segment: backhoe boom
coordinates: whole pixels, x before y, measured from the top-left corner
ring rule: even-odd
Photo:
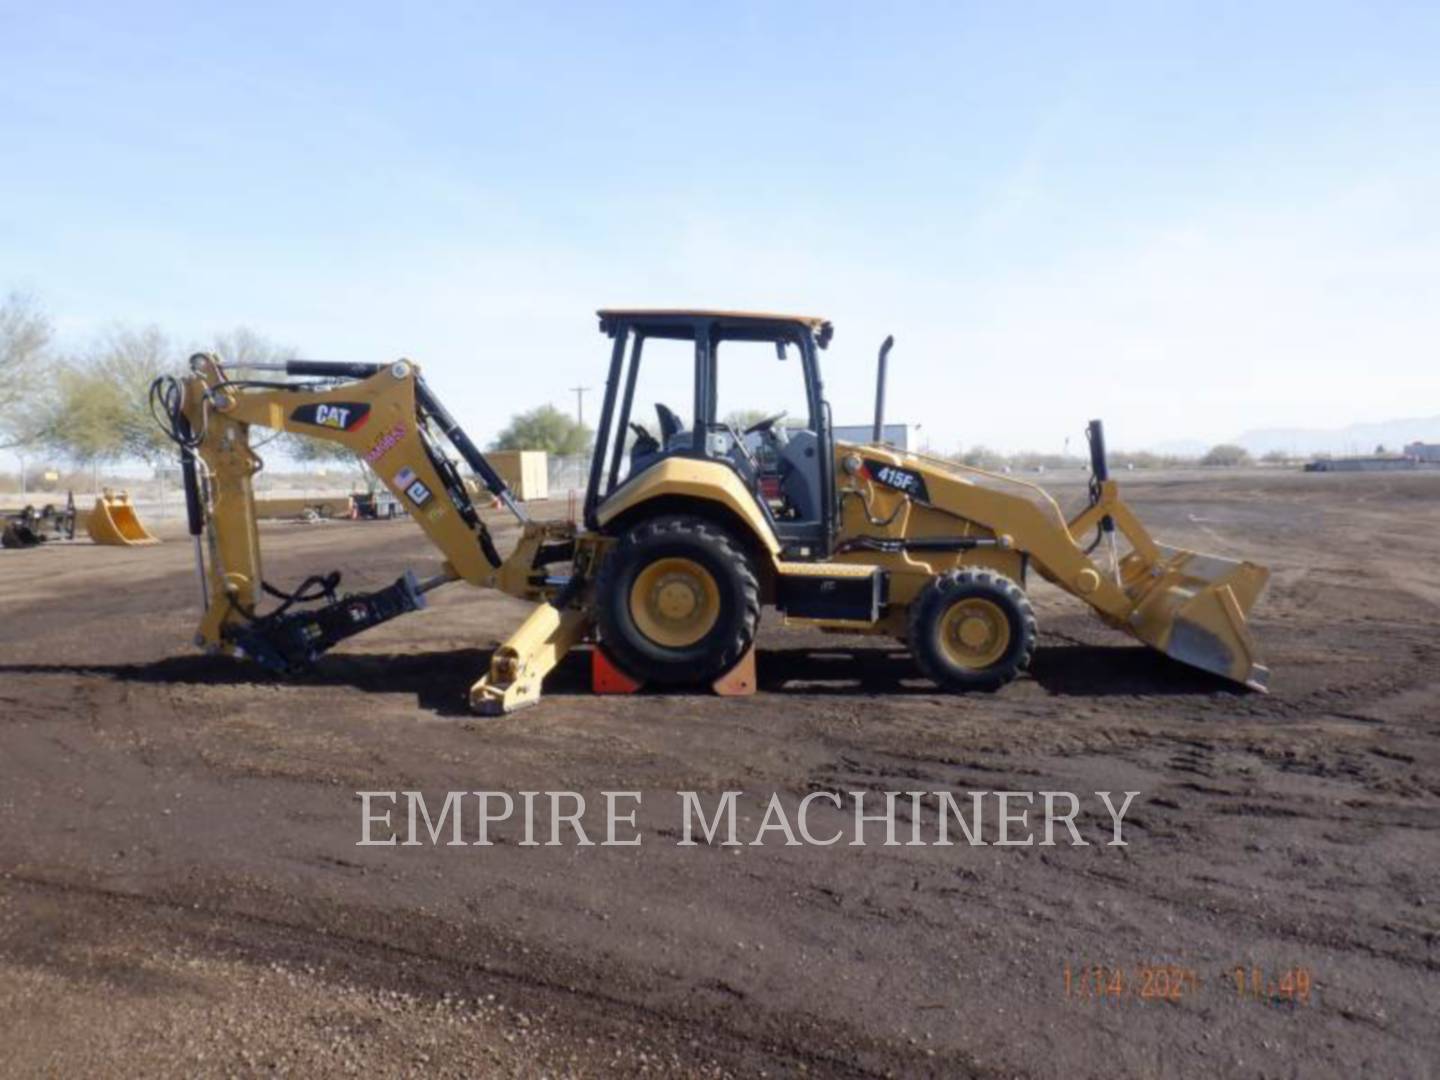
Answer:
[[[193,356],[190,375],[177,386],[159,387],[156,399],[168,403],[162,422],[182,449],[191,531],[197,536],[204,608],[196,643],[209,650],[251,657],[269,669],[287,673],[304,669],[339,640],[425,605],[424,593],[453,580],[501,590],[519,598],[544,601],[561,593],[570,576],[553,574],[550,565],[574,560],[577,531],[571,522],[534,522],[514,498],[505,481],[426,386],[414,363],[380,365],[293,361],[258,369],[282,371],[295,382],[264,381],[232,376],[213,355]],[[264,579],[252,479],[263,464],[250,445],[249,430],[256,425],[340,444],[354,453],[396,497],[445,558],[443,573],[422,582],[409,570],[391,586],[368,593],[339,595],[339,573],[313,576],[290,592]],[[471,495],[479,489],[465,482],[441,441],[454,448],[492,496],[513,513],[523,526],[521,539],[507,559],[501,557]],[[267,595],[280,603],[264,612]]]

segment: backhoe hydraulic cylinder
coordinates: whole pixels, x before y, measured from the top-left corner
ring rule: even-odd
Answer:
[[[177,412],[175,419],[176,433],[180,440],[181,474],[186,506],[188,531],[192,537],[198,588],[202,612],[209,608],[209,591],[204,559],[203,535],[205,522],[205,513],[196,465],[192,428],[184,412]]]
[[[369,363],[303,360],[287,360],[284,366],[287,374],[295,376],[326,378],[336,378],[340,377],[362,379],[373,376],[387,365]]]
[[[427,413],[434,419],[448,439],[495,497],[499,499],[521,523],[528,522],[529,516],[513,497],[503,479],[469,437],[444,407],[429,390],[423,379],[417,379],[416,391],[418,400]]]

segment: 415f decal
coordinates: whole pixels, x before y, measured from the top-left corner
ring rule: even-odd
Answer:
[[[929,502],[928,490],[923,475],[917,471],[866,458],[865,463],[865,473],[878,483],[906,494],[918,501]]]

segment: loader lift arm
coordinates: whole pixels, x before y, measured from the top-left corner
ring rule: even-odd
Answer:
[[[424,383],[417,366],[404,360],[388,365],[297,360],[249,367],[307,381],[271,381],[233,377],[215,356],[200,353],[191,359],[191,374],[181,381],[159,379],[151,394],[158,420],[180,447],[190,529],[195,539],[204,613],[195,640],[209,651],[249,657],[273,671],[288,673],[307,668],[328,648],[353,634],[425,605],[425,594],[440,585],[460,580],[542,603],[525,627],[550,610],[574,642],[586,629],[580,606],[591,553],[579,552],[573,522],[534,522],[484,455]],[[403,505],[445,558],[442,573],[422,582],[409,570],[386,589],[340,596],[338,572],[312,576],[290,591],[267,582],[263,575],[252,480],[263,464],[250,445],[249,429],[256,425],[340,444],[360,458]],[[507,558],[502,558],[445,443],[456,451],[485,489],[520,521],[523,537]],[[538,699],[539,681],[497,655],[500,678],[481,680],[473,693],[499,700],[495,712],[527,703],[521,686],[531,684]],[[575,565],[570,575],[553,575],[547,568],[563,561]],[[260,609],[267,595],[281,603],[265,613]],[[544,624],[532,632],[551,634],[557,629]]]
[[[1260,660],[1246,617],[1268,581],[1268,570],[1253,563],[1197,553],[1158,543],[1123,498],[1108,471],[1101,422],[1093,420],[1088,428],[1092,454],[1092,479],[1087,506],[1068,520],[1050,493],[1031,482],[919,453],[867,447],[865,467],[855,454],[856,473],[842,495],[857,501],[867,527],[841,543],[842,557],[873,558],[892,567],[913,559],[923,562],[932,551],[973,552],[975,562],[990,561],[1004,573],[1007,558],[1029,569],[1088,604],[1105,623],[1176,659],[1257,690],[1266,690],[1270,671]],[[920,502],[869,479],[869,473],[886,465],[911,468],[925,480],[925,496]],[[1091,560],[1095,549],[1108,540],[1108,558]],[[1118,554],[1115,536],[1125,539],[1129,551]],[[1093,530],[1096,539],[1087,546],[1083,541]]]

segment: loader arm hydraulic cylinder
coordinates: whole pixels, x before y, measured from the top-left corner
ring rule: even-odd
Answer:
[[[1099,501],[1099,496],[1103,486],[1110,478],[1104,432],[1103,422],[1097,419],[1089,422],[1086,433],[1090,451],[1092,478],[1091,498],[1093,504]],[[1101,519],[1100,526],[1106,534],[1113,534],[1115,525],[1112,517],[1107,514]]]

